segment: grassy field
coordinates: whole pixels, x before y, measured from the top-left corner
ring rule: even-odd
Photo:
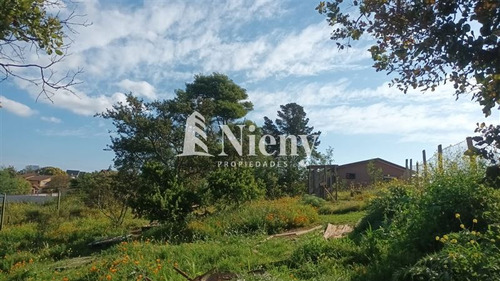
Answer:
[[[253,201],[216,211],[210,208],[190,215],[184,224],[178,225],[166,223],[106,247],[89,247],[89,243],[108,237],[126,235],[148,222],[128,214],[122,226],[113,226],[108,218],[98,210],[86,207],[77,196],[65,197],[58,215],[54,203],[45,205],[11,204],[7,210],[9,222],[0,234],[0,280],[189,280],[173,269],[178,268],[192,279],[209,271],[237,273],[239,280],[353,280],[434,280],[438,281],[465,280],[500,280],[500,190],[482,183],[482,171],[459,168],[436,174],[426,183],[411,184],[395,181],[378,186],[353,197],[347,192],[341,192],[337,202],[328,202],[312,196]],[[339,225],[345,224],[356,227],[348,237],[325,240],[322,235],[327,223]],[[299,236],[269,237],[274,234],[296,230],[309,229],[322,226],[315,231]]]
[[[306,228],[329,223],[354,225],[365,213],[361,210],[365,204],[364,198],[344,198],[335,203],[321,202],[321,207],[300,198],[285,198],[271,201],[262,200],[249,203],[237,209],[230,209],[207,216],[191,218],[184,231],[175,235],[184,237],[171,237],[172,226],[161,226],[150,230],[135,238],[129,238],[118,244],[102,249],[91,248],[87,244],[102,238],[128,234],[132,230],[149,222],[128,216],[121,227],[113,227],[107,218],[97,210],[85,207],[75,195],[63,199],[61,211],[57,216],[55,204],[39,205],[18,203],[9,205],[7,211],[9,222],[0,234],[0,254],[3,258],[0,263],[0,279],[5,280],[187,280],[174,270],[175,265],[193,278],[210,270],[234,272],[246,280],[296,280],[307,277],[303,273],[313,270],[311,266],[298,264],[293,258],[297,259],[298,252],[305,245],[318,242],[323,243],[322,230],[296,237],[266,239],[269,235],[293,229]],[[331,271],[324,271],[325,280],[330,280]],[[333,211],[326,214],[317,213],[321,208]]]

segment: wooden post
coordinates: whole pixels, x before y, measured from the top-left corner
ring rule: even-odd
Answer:
[[[470,156],[469,157],[470,163],[470,167],[474,170],[476,170],[477,167],[476,162],[476,157],[474,153],[475,149],[473,145],[472,139],[471,137],[467,137],[466,140],[467,146],[467,150],[466,155]]]
[[[340,184],[339,178],[337,174],[337,166],[334,166],[334,170],[333,173],[334,171],[335,183],[335,201],[338,201],[338,188]]]
[[[1,213],[0,218],[0,232],[3,229],[5,217],[6,203],[7,194],[3,194],[2,205]]]
[[[408,159],[405,159],[405,177],[407,180],[408,176]]]
[[[441,174],[443,171],[443,154],[442,145],[440,145],[442,144],[438,145],[438,170]]]
[[[413,177],[413,164],[412,159],[410,159],[409,172],[409,178],[411,183],[413,179],[412,175]]]
[[[427,166],[426,151],[424,150],[422,151],[423,159],[423,169],[424,181],[428,180],[427,179]]]
[[[327,172],[326,165],[323,166],[324,172],[324,187],[326,190],[328,186],[327,177]],[[328,199],[327,196],[327,195],[324,191],[323,189],[323,197],[324,199]]]
[[[61,192],[62,191],[58,190],[57,209],[57,213],[59,216],[60,212],[61,198]]]

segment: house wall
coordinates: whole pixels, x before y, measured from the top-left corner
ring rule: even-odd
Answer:
[[[350,164],[339,166],[337,169],[337,174],[341,182],[345,182],[347,186],[354,185],[366,185],[370,184],[371,179],[368,173],[368,160],[363,162]],[[379,161],[374,161],[373,163],[377,169],[381,169],[384,176],[388,175],[392,177],[398,178],[402,178],[405,174],[405,170],[389,164]],[[355,174],[355,179],[348,179],[347,176],[348,172],[350,174]]]
[[[51,180],[51,178],[47,178],[49,179],[41,180],[39,185],[41,189],[42,188],[45,187]]]

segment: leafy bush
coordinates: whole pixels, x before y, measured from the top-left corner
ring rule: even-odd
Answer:
[[[301,203],[304,204],[310,205],[314,207],[319,208],[323,207],[327,202],[324,199],[313,195],[306,194],[302,196]]]
[[[398,280],[433,280],[437,281],[454,280],[500,280],[500,230],[500,226],[497,225],[491,228],[484,234],[475,230],[465,229],[457,233],[451,233],[442,237],[437,236],[435,240],[438,240],[444,245],[441,251],[431,254],[421,259],[415,264],[396,273],[395,276]],[[473,224],[471,229],[476,225]]]
[[[265,189],[262,184],[255,180],[253,173],[251,169],[240,168],[236,169],[232,168],[228,168],[224,169],[218,169],[210,173],[207,178],[207,189],[204,195],[209,197],[209,203],[216,204],[231,205],[235,204],[237,205],[250,200],[262,197],[265,193]]]
[[[499,194],[494,189],[480,185],[481,175],[462,169],[456,169],[435,176],[423,193],[409,207],[398,214],[392,229],[395,235],[400,238],[401,243],[423,253],[431,252],[438,249],[442,246],[432,241],[434,237],[461,230],[456,221],[455,215],[459,212],[462,220],[469,222],[476,218],[481,222],[476,226],[476,230],[485,231],[488,224],[499,222],[500,216]]]
[[[367,214],[361,221],[355,229],[355,233],[359,234],[370,228],[375,229],[381,227],[390,225],[395,215],[400,213],[407,208],[410,202],[414,200],[413,187],[399,182],[391,182],[381,190],[379,196],[372,199],[368,204],[366,208],[367,210]]]
[[[487,239],[478,240],[471,236],[480,233],[490,233],[493,226],[500,222],[500,192],[481,184],[482,170],[473,166],[462,165],[449,165],[445,171],[436,171],[431,175],[430,180],[422,189],[412,188],[391,187],[380,197],[372,201],[368,207],[368,215],[357,229],[361,247],[369,256],[370,261],[365,272],[355,276],[354,280],[484,280],[479,277],[498,273],[498,247]]]

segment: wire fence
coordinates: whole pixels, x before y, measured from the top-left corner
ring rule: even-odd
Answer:
[[[467,140],[465,140],[450,146],[444,148],[440,151],[439,147],[429,159],[427,159],[427,164],[431,167],[439,167],[439,161],[442,160],[444,166],[448,163],[452,162],[459,165],[464,165],[468,163],[467,161],[470,161],[470,157],[467,157],[467,152],[469,149],[467,142]]]

